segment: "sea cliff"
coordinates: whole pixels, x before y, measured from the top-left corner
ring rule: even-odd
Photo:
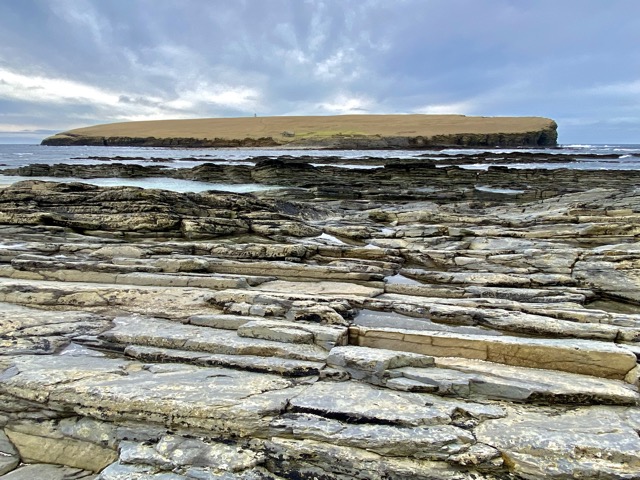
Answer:
[[[557,145],[557,125],[553,120],[539,117],[469,117],[461,115],[346,115],[340,116],[260,117],[149,121],[108,124],[76,129],[60,133],[43,140],[42,145],[87,145],[212,148],[247,147],[251,148],[284,146],[306,148],[347,149],[413,149],[447,147],[552,147]]]

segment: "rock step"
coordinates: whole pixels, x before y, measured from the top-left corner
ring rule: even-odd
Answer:
[[[348,341],[348,328],[339,326],[323,325],[314,324],[306,322],[298,322],[273,319],[268,320],[255,320],[244,324],[237,329],[237,335],[240,337],[270,340],[280,342],[302,344],[315,344],[327,350],[329,350],[338,345],[346,345]]]
[[[355,310],[351,305],[352,303],[357,305],[364,297],[347,293],[323,295],[302,293],[295,291],[261,291],[257,289],[247,290],[229,289],[211,293],[209,303],[227,313],[239,315],[274,316],[284,317],[291,321],[307,321],[316,323],[340,325],[349,325],[346,319],[355,315]]]
[[[292,321],[276,317],[262,317],[225,314],[213,314],[209,315],[195,315],[184,319],[181,323],[198,326],[226,330],[234,330],[239,337],[257,338],[288,343],[299,343],[316,344],[328,350],[338,345],[345,345],[348,341],[348,330],[347,326],[326,325],[304,321]]]
[[[311,344],[287,343],[257,338],[249,338],[238,336],[236,332],[192,325],[187,325],[167,320],[145,317],[132,316],[128,317],[117,317],[114,321],[114,328],[100,335],[99,339],[113,344],[126,346],[134,345],[155,347],[229,355],[249,355],[275,357],[316,362],[324,362],[328,355],[328,351],[319,346]],[[139,325],[145,325],[142,330]]]
[[[474,399],[487,399],[546,404],[588,404],[639,405],[640,397],[636,388],[622,381],[601,379],[591,376],[522,367],[512,367],[485,361],[456,358],[438,358],[436,362],[437,368],[403,367],[387,371],[388,380],[383,384],[388,388],[404,391],[429,392],[440,395]]]
[[[59,356],[20,356],[11,358],[8,366],[3,364],[0,393],[11,401],[15,408],[27,409],[38,403],[44,411],[52,410],[73,416],[77,415],[125,425],[130,421],[154,427],[205,429],[211,436],[224,435],[228,438],[265,436],[271,419],[286,408],[288,399],[298,394],[305,385],[306,379],[298,380],[281,376],[216,367],[204,367],[175,364],[144,364],[131,360],[96,357],[63,355]]]
[[[327,366],[346,371],[352,379],[363,380],[373,384],[384,385],[385,372],[402,367],[431,367],[435,365],[434,357],[424,355],[374,348],[351,346],[339,346],[332,349],[327,360]]]
[[[256,319],[254,316],[246,316],[226,314],[204,314],[200,315],[193,315],[182,320],[182,323],[198,326],[216,328],[214,329],[231,330],[236,330],[241,326]]]
[[[217,290],[232,288],[248,288],[252,285],[256,285],[273,279],[268,277],[251,277],[220,274],[221,275],[173,274],[133,273],[124,274],[79,270],[62,269],[58,270],[17,270],[8,266],[0,266],[0,276],[9,278],[30,280],[35,279],[49,281],[78,282],[117,285],[206,288]]]
[[[397,351],[354,346],[334,347],[327,360],[328,367],[346,372],[351,378],[401,391],[429,393],[441,396],[475,399],[487,399],[550,404],[593,404],[640,405],[640,396],[637,388],[625,382],[563,372],[510,366],[484,361],[450,357],[435,357]]]
[[[543,288],[510,288],[506,287],[458,286],[431,284],[416,285],[397,283],[385,283],[385,293],[401,294],[415,296],[452,299],[481,298],[499,299],[522,303],[545,303],[549,304],[567,302],[582,304],[595,296],[592,291],[567,288],[558,289],[553,287]]]
[[[328,444],[360,448],[372,452],[388,456],[399,455],[418,458],[429,458],[433,460],[445,460],[452,455],[466,451],[475,441],[471,433],[455,425],[434,425],[398,427],[389,425],[355,424],[306,413],[288,413],[271,422],[270,429],[273,437],[306,439],[324,442]]]
[[[578,304],[572,303],[543,304],[532,303],[522,304],[514,301],[488,298],[445,299],[386,293],[372,299],[364,299],[357,302],[357,307],[394,312],[418,318],[425,318],[439,323],[455,325],[475,325],[500,330],[539,336],[561,336],[613,340],[627,342],[637,342],[640,336],[640,314],[620,314],[585,308]]]
[[[539,248],[535,245],[518,245],[518,241],[513,241],[513,248],[494,249],[490,248],[458,249],[454,251],[444,250],[421,249],[416,251],[407,251],[406,256],[413,263],[440,270],[465,270],[496,273],[518,273],[531,274],[538,273],[570,275],[574,264],[578,259],[581,253],[581,249],[569,248]],[[480,241],[473,246],[483,247]]]
[[[359,326],[350,327],[350,343],[354,345],[417,353],[439,357],[457,357],[483,360],[508,365],[563,371],[598,377],[636,382],[637,362],[636,356],[629,350],[612,343],[569,339],[544,339],[503,336],[491,336],[456,334],[445,332],[424,332],[386,328],[375,329]]]
[[[413,316],[405,315],[394,312],[378,311],[365,309],[361,309],[352,321],[352,326],[361,326],[369,328],[389,328],[407,330],[434,332],[446,332],[477,335],[502,335],[502,332],[485,327],[454,324],[437,323],[428,319],[423,316]]]
[[[424,319],[446,325],[460,325],[477,326],[509,332],[545,337],[555,338],[559,336],[592,339],[602,339],[632,344],[640,340],[640,315],[613,313],[584,307],[575,303],[558,303],[554,304],[536,303],[521,303],[509,300],[489,298],[475,298],[453,299],[434,297],[426,297],[386,293],[371,299],[362,299],[350,300],[353,305],[361,309],[391,312],[420,319]]]
[[[193,315],[204,314],[220,311],[208,304],[208,299],[214,292],[208,289],[119,285],[102,285],[86,283],[8,279],[0,277],[0,301],[39,308],[52,309],[67,308],[113,315],[113,311],[180,319]]]
[[[138,260],[152,261],[156,257],[186,255],[184,256],[214,257],[218,258],[263,260],[267,261],[300,259],[318,256],[335,259],[356,259],[389,262],[393,264],[400,264],[404,261],[397,249],[371,249],[358,246],[342,245],[255,243],[236,243],[192,242],[187,241],[179,242],[145,243],[144,241],[130,244],[117,240],[100,239],[97,243],[87,243],[88,237],[84,236],[82,240],[74,243],[50,242],[8,242],[0,245],[0,259],[6,261],[28,252],[44,255],[59,254],[84,254],[96,259],[108,259],[114,262],[139,264]],[[7,231],[7,227],[0,227],[0,233]],[[10,238],[12,234],[4,233]]]
[[[2,476],[3,480],[32,480],[36,479],[57,480],[98,480],[99,478],[96,474],[90,471],[80,469],[61,465],[57,465],[45,463],[33,463],[35,464],[24,465]]]
[[[288,262],[267,262],[237,261],[217,259],[207,261],[207,270],[214,273],[220,273],[244,275],[270,276],[282,279],[296,279],[303,278],[329,280],[337,280],[382,281],[386,275],[392,274],[393,270],[386,270],[375,266],[354,264],[336,266],[304,264]]]
[[[264,356],[212,354],[207,352],[189,351],[132,345],[125,348],[124,355],[144,362],[161,363],[183,363],[206,367],[221,367],[263,373],[275,374],[290,377],[298,377],[318,375],[325,366],[325,362],[316,362]]]
[[[383,293],[385,289],[373,286],[379,282],[369,282],[366,286],[356,283],[332,281],[320,281],[316,280],[311,282],[275,280],[263,283],[255,288],[257,290],[275,293],[285,293],[296,292],[303,295],[330,296],[338,297],[343,296],[354,296],[375,297]]]
[[[640,437],[637,433],[637,411],[603,406],[595,406],[570,409],[552,414],[544,410],[518,411],[517,407],[508,409],[509,414],[506,418],[488,420],[476,428],[475,433],[478,442],[489,444],[501,451],[505,462],[517,477],[529,479],[553,478],[557,479],[582,478],[636,479],[640,470]]]
[[[192,325],[228,330],[235,330],[238,336],[248,338],[254,338],[289,343],[295,343],[316,344],[328,350],[337,345],[345,345],[348,340],[348,328],[343,326],[324,325],[300,321],[289,321],[282,318],[269,317],[264,319],[259,317],[222,314],[214,315],[198,315],[189,317],[181,323]]]
[[[429,271],[415,268],[409,269],[400,269],[401,275],[418,280],[434,284],[441,284],[459,286],[471,286],[516,287],[535,288],[549,286],[567,286],[572,287],[577,285],[576,280],[570,275],[565,274],[527,273],[508,273],[476,272]]]

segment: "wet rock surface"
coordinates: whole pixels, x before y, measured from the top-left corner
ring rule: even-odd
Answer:
[[[384,168],[355,178],[313,167],[290,168],[268,161],[244,172],[299,187],[276,194],[183,194],[126,187],[108,188],[27,180],[0,190],[0,471],[1,478],[103,479],[437,479],[638,478],[640,467],[640,296],[640,197],[634,173],[489,171],[495,185],[537,184],[535,196],[498,194],[482,200],[462,169],[394,169],[393,181],[384,182]],[[425,190],[422,197],[407,196],[407,185]],[[336,198],[320,192],[330,186],[341,189]]]

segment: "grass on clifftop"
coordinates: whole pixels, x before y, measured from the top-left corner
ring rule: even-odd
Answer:
[[[554,121],[541,117],[469,117],[461,115],[431,115],[412,114],[408,115],[361,115],[315,116],[249,117],[128,122],[100,125],[76,129],[61,133],[55,136],[117,137],[154,138],[238,139],[271,137],[283,143],[306,138],[327,138],[337,136],[418,136],[431,137],[437,135],[468,134],[523,133],[557,128]],[[295,133],[288,137],[284,132]]]

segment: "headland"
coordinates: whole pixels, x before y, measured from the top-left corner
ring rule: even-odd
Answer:
[[[411,114],[405,115],[280,116],[266,117],[217,118],[128,122],[99,125],[65,131],[44,139],[43,145],[82,145],[221,148],[238,147],[284,147],[339,149],[400,149],[446,147],[552,147],[557,145],[557,125],[553,120],[541,117],[475,117],[460,115],[432,115]]]

